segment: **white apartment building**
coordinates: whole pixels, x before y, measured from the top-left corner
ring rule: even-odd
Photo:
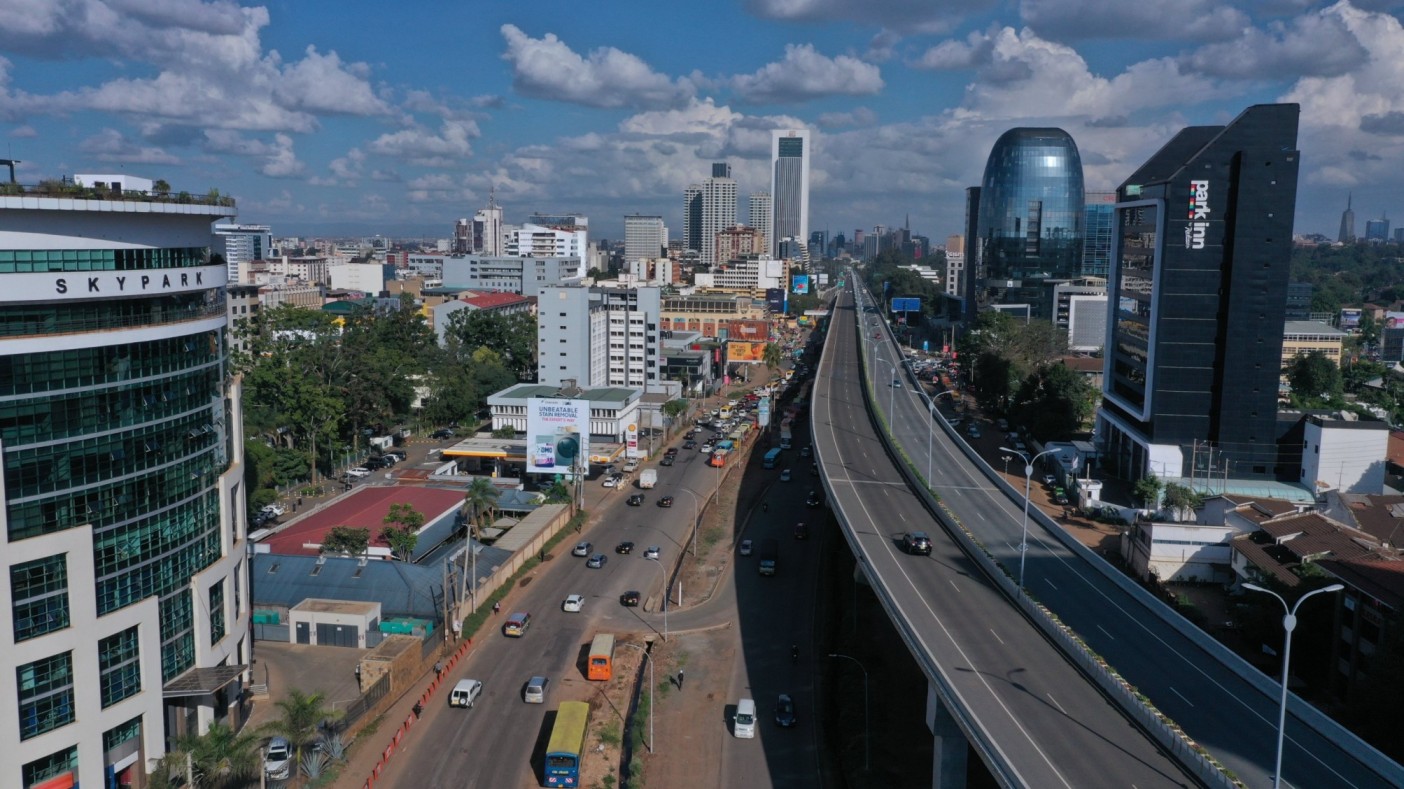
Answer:
[[[442,268],[442,282],[444,287],[516,293],[536,297],[542,287],[578,282],[585,274],[579,257],[532,257],[510,256],[494,257],[467,255],[445,257],[440,260]]]
[[[584,228],[566,228],[528,223],[520,226],[509,226],[504,232],[504,257],[552,257],[559,258],[572,257],[583,260],[586,256],[588,247],[588,230]]]
[[[265,225],[216,224],[214,228],[215,240],[214,251],[219,252],[225,259],[228,271],[228,283],[247,283],[249,264],[256,260],[262,260],[272,254],[271,226]]]
[[[767,191],[759,191],[751,194],[749,200],[749,226],[755,229],[759,236],[759,244],[756,248],[757,251],[773,251],[773,205],[771,194]]]
[[[730,165],[723,163],[714,163],[712,169],[713,175],[702,184],[700,197],[701,207],[701,261],[706,265],[715,265],[720,262],[716,252],[716,234],[736,224],[737,202],[737,184],[731,177]]]
[[[596,288],[576,286],[548,286],[541,289],[538,299],[538,384],[560,386],[570,379],[583,388],[626,387],[652,391],[661,388],[663,358],[660,351],[659,315],[661,308],[661,288]]]
[[[0,523],[0,753],[0,789],[143,784],[148,764],[166,754],[166,742],[221,721],[237,727],[250,663],[248,576],[239,385],[229,374],[224,265],[212,264],[212,222],[233,217],[234,209],[217,198],[175,203],[113,193],[107,199],[67,200],[36,187],[0,198],[0,313],[11,319],[0,345],[0,428],[6,481]]]
[[[668,243],[668,232],[661,216],[630,215],[625,217],[624,227],[625,235],[625,246],[624,259],[626,263],[663,256]]]
[[[748,293],[763,296],[766,289],[785,287],[788,279],[788,269],[786,261],[759,255],[749,255],[715,267],[711,272],[695,274],[695,284],[698,288]]]

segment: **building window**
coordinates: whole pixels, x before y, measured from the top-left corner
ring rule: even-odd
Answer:
[[[17,682],[19,693],[20,736],[24,740],[57,729],[74,721],[72,658],[71,651],[17,667]]]
[[[61,554],[11,566],[10,574],[12,607],[15,626],[15,641],[19,642],[67,627],[69,623],[69,608],[66,566],[66,555]]]
[[[24,786],[32,786],[59,776],[67,772],[77,771],[78,765],[78,751],[75,745],[24,765],[22,769],[22,782]]]
[[[142,718],[138,716],[105,732],[103,736],[103,751],[110,751],[127,742],[140,736]]]
[[[225,618],[224,583],[222,580],[209,588],[209,608],[211,639],[211,645],[216,644],[225,636]]]
[[[133,626],[112,636],[99,640],[99,666],[101,674],[101,700],[104,709],[141,691],[140,650],[137,627]]]

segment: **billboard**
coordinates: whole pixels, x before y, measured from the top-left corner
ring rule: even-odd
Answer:
[[[1386,312],[1384,316],[1383,327],[1390,329],[1404,329],[1404,312]]]
[[[772,288],[766,290],[766,300],[768,309],[773,312],[784,312],[786,299],[786,294],[784,288]]]
[[[891,299],[891,312],[897,313],[916,312],[921,312],[920,298],[900,297],[895,297]]]
[[[1362,313],[1362,309],[1343,309],[1340,311],[1339,328],[1347,331],[1359,328]]]
[[[770,331],[769,321],[738,319],[724,322],[729,339],[751,341],[764,341],[769,339]]]
[[[635,423],[631,423],[626,426],[626,450],[625,454],[626,458],[637,458],[642,456],[639,447],[639,436],[638,425]]]
[[[527,425],[528,473],[569,474],[577,464],[583,469],[588,466],[590,425],[590,405],[588,400],[570,399],[528,398]]]
[[[810,291],[810,279],[809,275],[794,275],[792,278],[792,292],[798,295],[807,295]]]
[[[818,286],[824,287],[828,285],[830,280],[829,274],[825,273],[819,273],[818,276]]]
[[[728,341],[727,346],[727,361],[733,363],[764,363],[764,356],[765,342]]]

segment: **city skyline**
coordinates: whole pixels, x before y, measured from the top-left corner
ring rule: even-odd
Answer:
[[[715,161],[731,164],[741,195],[769,189],[771,130],[808,128],[812,136],[810,229],[846,234],[913,215],[913,229],[938,239],[962,229],[965,197],[996,139],[1011,127],[1065,128],[1083,153],[1088,191],[1110,191],[1177,127],[1226,123],[1251,103],[1301,103],[1302,188],[1293,231],[1334,236],[1349,195],[1361,217],[1399,214],[1404,198],[1391,176],[1404,158],[1404,98],[1391,89],[1404,67],[1404,24],[1387,3],[1131,4],[1028,0],[1016,6],[975,1],[931,7],[906,0],[744,0],[713,7],[699,22],[682,7],[607,7],[584,17],[550,1],[529,15],[509,8],[354,5],[355,13],[331,14],[316,4],[244,4],[179,0],[140,8],[110,0],[81,3],[44,5],[0,20],[0,90],[6,157],[16,159],[22,184],[86,171],[156,178],[197,194],[214,188],[239,200],[241,222],[269,224],[277,235],[328,235],[345,232],[449,236],[455,222],[487,206],[492,188],[510,223],[536,212],[589,214],[597,238],[621,239],[626,214],[659,214],[670,228],[684,226],[677,196]],[[708,33],[725,30],[730,44],[723,59]],[[696,30],[694,36],[659,36],[658,30]]]

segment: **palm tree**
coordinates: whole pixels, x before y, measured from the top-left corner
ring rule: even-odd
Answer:
[[[325,706],[323,694],[318,693],[306,694],[299,690],[293,689],[287,698],[277,701],[276,705],[281,713],[281,718],[264,726],[263,733],[285,737],[293,748],[296,756],[294,764],[302,765],[304,747],[309,746],[318,738],[323,724],[339,717],[339,713]]]
[[[763,350],[763,360],[766,367],[771,370],[779,369],[784,357],[784,353],[782,347],[776,343],[768,343]]]
[[[222,723],[212,723],[204,735],[188,734],[177,739],[174,749],[166,754],[151,775],[150,786],[160,789],[182,782],[194,789],[229,789],[246,786],[258,776],[262,766],[261,735],[251,732],[237,732]]]
[[[498,492],[489,479],[482,477],[477,477],[465,492],[464,507],[465,514],[470,510],[476,527],[481,528],[483,515],[487,514],[491,523],[491,518],[495,513],[495,506],[498,496]]]

